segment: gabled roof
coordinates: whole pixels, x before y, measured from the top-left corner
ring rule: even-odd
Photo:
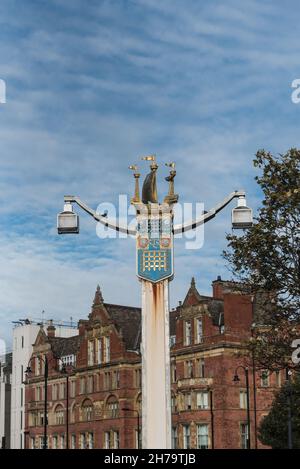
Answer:
[[[141,338],[141,309],[136,307],[124,306],[106,303],[103,303],[109,315],[113,321],[118,331],[121,331],[127,350],[139,350]]]
[[[195,305],[199,304],[199,302],[207,300],[211,298],[211,297],[200,295],[196,287],[195,280],[194,276],[193,278],[192,276],[190,287],[182,304],[183,307]]]
[[[48,337],[48,342],[50,343],[52,351],[57,358],[62,357],[68,355],[76,355],[80,347],[81,337],[78,335],[75,336],[67,338],[55,337]]]

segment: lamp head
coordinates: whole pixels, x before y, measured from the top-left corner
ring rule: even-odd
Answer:
[[[233,382],[239,382],[240,380],[239,376],[237,375],[239,374],[235,374],[233,380]]]
[[[232,210],[232,228],[235,229],[245,229],[250,228],[253,224],[253,216],[252,209],[247,207],[246,204],[246,200],[245,196],[239,196],[237,203],[237,207]]]
[[[68,202],[64,204],[64,210],[60,213],[58,214],[57,219],[57,226],[58,234],[78,234],[79,232],[79,217],[73,210],[72,204]]]

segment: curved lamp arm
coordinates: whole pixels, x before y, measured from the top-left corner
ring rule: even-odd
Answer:
[[[96,220],[103,224],[105,226],[120,232],[132,235],[136,235],[136,230],[134,229],[130,229],[125,226],[121,226],[114,222],[108,220],[107,218],[100,215],[96,213],[97,212],[89,207],[77,197],[75,196],[69,196],[69,195],[64,197],[64,201],[66,202],[75,203]]]
[[[198,219],[188,223],[179,225],[174,225],[173,232],[175,234],[182,233],[194,229],[210,220],[215,217],[215,215],[219,212],[230,203],[233,199],[237,197],[241,197],[245,196],[245,191],[241,190],[239,191],[235,191],[230,194],[220,203],[215,207],[200,217]]]

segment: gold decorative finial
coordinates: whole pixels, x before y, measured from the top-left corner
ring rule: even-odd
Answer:
[[[140,173],[138,171],[138,166],[136,165],[131,165],[130,164],[129,169],[135,171],[134,173],[135,183],[135,188],[134,197],[131,198],[131,203],[133,204],[140,203],[141,201],[140,197],[139,184]]]
[[[166,166],[170,168],[170,172],[169,176],[164,179],[169,182],[169,190],[167,195],[164,200],[164,202],[169,204],[170,205],[177,203],[178,199],[178,195],[174,193],[174,179],[176,175],[175,164],[175,162],[171,162],[169,163],[165,163]]]
[[[141,160],[148,161],[156,161],[156,155],[154,154],[151,155],[143,156],[142,155]]]

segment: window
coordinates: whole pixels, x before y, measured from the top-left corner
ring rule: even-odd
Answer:
[[[209,445],[208,438],[208,425],[206,424],[198,424],[197,427],[197,449],[208,449]]]
[[[30,447],[31,449],[35,449],[35,439],[36,438],[32,437],[30,439]]]
[[[198,344],[202,342],[203,340],[203,323],[202,318],[197,318],[196,321],[196,343]]]
[[[177,378],[176,367],[176,363],[172,363],[171,366],[171,379],[172,383],[175,383]]]
[[[118,417],[119,413],[119,405],[118,401],[115,396],[112,396],[108,399],[107,404],[107,414],[108,418],[114,418]]]
[[[59,388],[59,397],[60,399],[64,399],[65,397],[65,383],[60,383]]]
[[[63,425],[64,423],[64,410],[62,406],[57,406],[55,412],[55,424],[58,425]]]
[[[76,449],[76,436],[77,435],[73,434],[71,436],[71,449]]]
[[[58,438],[56,435],[52,437],[52,449],[58,449]]]
[[[266,370],[262,372],[261,379],[261,386],[264,387],[268,387],[269,385],[269,372]]]
[[[276,371],[275,376],[276,382],[276,386],[279,387],[281,386],[281,378],[280,371]]]
[[[63,365],[68,366],[75,366],[76,362],[76,356],[73,354],[69,355],[66,355],[61,357],[59,362],[59,366],[61,370],[63,366]]]
[[[247,409],[247,391],[243,390],[240,390],[240,408],[243,409]]]
[[[118,449],[119,447],[119,432],[117,431],[108,431],[104,433],[104,445],[106,449]]]
[[[21,377],[21,383],[23,383],[24,374],[23,369],[23,365],[21,365],[20,375]]]
[[[60,437],[60,449],[64,449],[65,445],[65,436],[63,433]]]
[[[36,391],[35,395],[36,393],[35,399],[36,401],[40,401],[41,399],[41,387],[39,386],[36,387]]]
[[[191,410],[191,395],[190,393],[186,393],[184,396],[185,410]]]
[[[110,443],[110,432],[105,432],[104,436],[105,438],[105,447],[106,449],[110,449],[111,448]]]
[[[176,400],[176,396],[174,395],[172,395],[171,398],[171,410],[172,412],[176,412],[177,408]]]
[[[74,379],[75,380],[71,380],[70,385],[70,397],[75,397],[76,393],[76,380]]]
[[[52,387],[52,400],[57,400],[58,394],[58,386],[57,384],[53,384]]]
[[[201,392],[197,392],[197,408],[200,409],[207,409],[209,408],[208,399],[208,392],[206,391],[199,391]]]
[[[104,360],[105,362],[109,362],[110,360],[110,337],[104,337],[104,347],[105,345],[104,354]]]
[[[113,389],[116,389],[120,387],[120,381],[119,370],[113,372]]]
[[[80,380],[80,394],[85,394],[86,390],[86,381],[84,377],[81,377]]]
[[[191,360],[189,360],[185,362],[185,377],[188,378],[193,378],[193,361]]]
[[[189,346],[187,345],[191,345],[191,321],[185,321],[184,324],[184,345]]]
[[[94,364],[94,342],[93,340],[89,340],[88,343],[88,366],[90,366]]]
[[[70,417],[70,419],[71,423],[75,423],[76,414],[75,411],[76,413],[75,408],[76,408],[75,406],[75,402],[74,402],[71,408]]]
[[[114,449],[118,449],[119,447],[119,432],[117,431],[113,431],[113,447]]]
[[[35,375],[37,376],[41,374],[41,361],[38,356],[37,358],[36,356],[35,361]]]
[[[88,435],[88,449],[93,449],[94,447],[94,436],[92,432],[89,432]]]
[[[20,391],[20,398],[21,406],[23,406],[23,388],[21,388]]]
[[[142,373],[141,369],[137,369],[136,371],[135,369],[135,385],[137,388],[141,388],[142,382]]]
[[[87,399],[87,400],[84,401],[82,405],[82,417],[84,421],[91,421],[93,417],[93,405],[91,401]]]
[[[80,436],[80,449],[86,449],[87,442],[86,439],[86,435],[85,433],[81,433]]]
[[[202,358],[197,360],[198,376],[201,378],[205,378],[205,362],[204,358]]]
[[[101,364],[102,362],[102,338],[98,338],[96,342],[97,359],[97,364]]]
[[[93,391],[94,386],[93,385],[93,377],[92,375],[88,377],[88,393],[92,393]]]
[[[104,377],[104,386],[106,390],[112,389],[111,388],[111,377],[110,372],[105,372]]]
[[[170,335],[170,347],[173,347],[176,343],[176,335],[172,335],[171,337]]]
[[[177,449],[178,447],[178,434],[177,427],[172,427],[172,449]]]
[[[241,423],[240,426],[241,445],[242,450],[243,449],[247,449],[248,447],[248,425],[245,423]]]
[[[190,449],[190,429],[189,425],[183,425],[183,449]]]

